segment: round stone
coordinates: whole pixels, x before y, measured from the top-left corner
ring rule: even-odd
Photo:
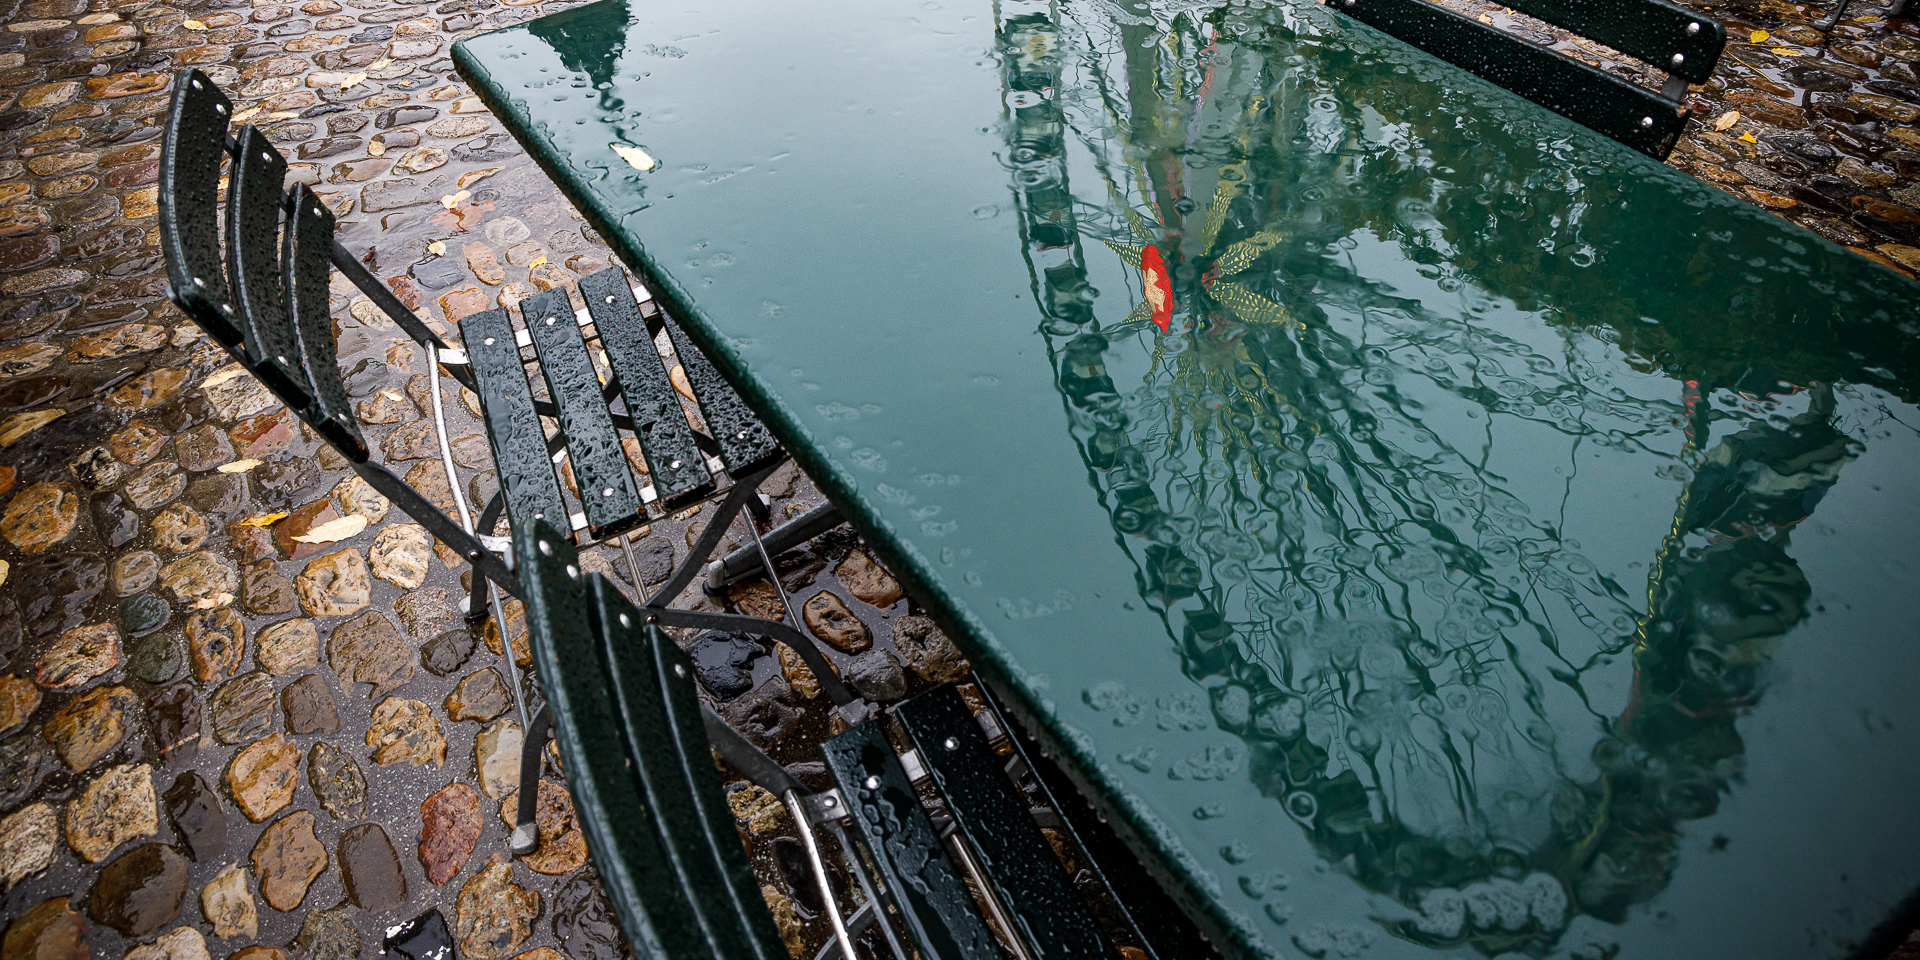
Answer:
[[[171,607],[165,600],[152,593],[141,593],[123,600],[120,607],[122,627],[129,636],[139,637],[165,626],[170,619]],[[151,682],[165,682],[144,677]],[[143,645],[141,649],[145,650],[148,645]]]

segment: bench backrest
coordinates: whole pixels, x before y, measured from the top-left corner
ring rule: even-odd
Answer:
[[[1725,28],[1719,22],[1665,0],[1515,0],[1510,7],[1637,58],[1670,76],[1667,90],[1656,92],[1424,0],[1323,0],[1329,6],[1653,157],[1665,158],[1689,119],[1681,98],[1685,82],[1700,83],[1709,78],[1726,42]]]

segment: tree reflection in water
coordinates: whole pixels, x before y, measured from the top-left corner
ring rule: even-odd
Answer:
[[[1790,536],[1860,448],[1838,421],[1835,381],[1906,383],[1911,350],[1882,351],[1867,373],[1839,323],[1809,337],[1765,304],[1710,304],[1664,252],[1635,252],[1620,198],[1584,183],[1571,146],[1511,118],[1476,123],[1460,113],[1479,93],[1394,82],[1395,104],[1353,95],[1422,65],[1368,51],[1355,36],[1317,35],[1292,13],[1198,4],[1157,20],[1136,9],[1083,1],[1036,13],[1002,8],[999,48],[1008,80],[1008,155],[1041,321],[1076,440],[1147,601],[1165,620],[1190,676],[1210,693],[1214,721],[1242,738],[1255,782],[1298,822],[1318,851],[1403,908],[1380,922],[1411,942],[1544,953],[1576,912],[1615,922],[1665,887],[1675,867],[1680,824],[1709,815],[1743,769],[1737,718],[1762,695],[1772,647],[1806,616],[1810,587],[1788,550]],[[1645,549],[1650,588],[1643,600],[1600,571],[1542,510],[1548,499],[1492,466],[1534,446],[1542,460],[1594,449],[1683,481],[1671,532]],[[1620,291],[1577,320],[1555,313],[1599,256],[1647,256],[1645,288]],[[1101,322],[1090,277],[1123,275],[1136,302],[1123,320]],[[1625,708],[1602,709],[1583,683],[1596,672],[1633,674]],[[1287,65],[1309,55],[1342,66],[1342,90],[1298,77]],[[1086,697],[1127,724],[1140,713],[1120,689],[1094,689]]]

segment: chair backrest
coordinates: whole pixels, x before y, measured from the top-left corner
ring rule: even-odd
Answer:
[[[753,875],[721,788],[704,731],[690,661],[603,577],[583,573],[573,544],[542,520],[514,527],[513,553],[526,595],[530,643],[584,833],[624,932],[645,957],[785,960],[787,952]]]
[[[354,463],[367,461],[367,445],[349,408],[330,324],[327,291],[334,225],[332,216],[304,186],[283,192],[287,160],[251,125],[242,126],[230,145],[225,138],[232,104],[202,73],[188,70],[177,76],[162,145],[158,196],[162,243],[168,267],[170,298],[283,402]],[[225,216],[216,204],[223,161],[230,171]]]
[[[1725,44],[1725,28],[1715,20],[1665,0],[1515,0],[1510,7],[1632,56],[1669,75],[1666,89],[1657,93],[1594,67],[1423,0],[1323,0],[1329,6],[1653,157],[1665,158],[1689,118],[1682,102],[1686,82],[1701,83],[1709,78]]]

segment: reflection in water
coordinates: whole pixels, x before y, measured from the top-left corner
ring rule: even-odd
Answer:
[[[1286,12],[1197,6],[1160,23],[1109,4],[1088,1],[1039,12],[1001,11],[999,41],[1008,83],[1008,155],[1037,302],[1075,438],[1148,603],[1164,618],[1218,725],[1241,737],[1254,781],[1296,820],[1322,855],[1401,906],[1378,920],[1398,937],[1425,944],[1544,953],[1576,913],[1616,922],[1665,887],[1676,865],[1680,824],[1709,815],[1743,771],[1738,717],[1763,694],[1771,650],[1806,615],[1811,588],[1788,550],[1790,535],[1859,452],[1839,407],[1904,395],[1914,350],[1904,344],[1855,353],[1889,318],[1876,306],[1811,331],[1770,301],[1688,284],[1686,259],[1617,240],[1627,214],[1554,151],[1577,151],[1515,121],[1467,121],[1434,77],[1434,103],[1365,103],[1352,94],[1417,65],[1368,53],[1357,39],[1306,36]],[[1564,531],[1570,518],[1592,529],[1609,505],[1571,502],[1563,471],[1613,462],[1682,483],[1671,530],[1659,542],[1629,546],[1651,584],[1643,600],[1603,571]],[[1644,286],[1595,298],[1581,269],[1603,259]],[[1344,64],[1336,91],[1287,70],[1302,55]],[[1126,725],[1143,713],[1116,684],[1085,695]],[[1096,317],[1100,297],[1134,301],[1122,321]],[[1630,672],[1624,705],[1590,688]],[[1241,877],[1254,900],[1284,880]],[[1559,302],[1593,304],[1577,321],[1552,309]]]

